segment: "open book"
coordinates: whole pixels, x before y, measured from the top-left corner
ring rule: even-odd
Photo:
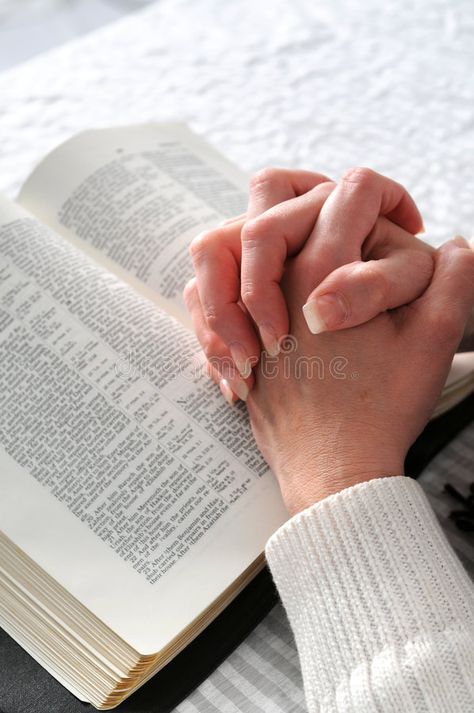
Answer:
[[[246,209],[246,177],[182,125],[167,124],[92,131],[80,134],[49,155],[26,182],[16,204],[0,198],[0,625],[76,696],[104,710],[116,706],[168,662],[202,630],[262,568],[265,541],[287,518],[277,485],[253,441],[244,406],[230,410],[204,372],[197,343],[190,331],[180,293],[192,273],[187,246],[194,235]],[[472,360],[458,362],[437,411],[450,407],[473,388]]]

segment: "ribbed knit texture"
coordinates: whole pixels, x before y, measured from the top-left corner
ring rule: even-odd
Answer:
[[[379,713],[474,713],[474,587],[446,539],[421,488],[416,481],[402,476],[374,480],[349,488],[318,503],[289,520],[268,542],[266,550],[267,559],[294,632],[300,658],[308,708],[310,712]]]

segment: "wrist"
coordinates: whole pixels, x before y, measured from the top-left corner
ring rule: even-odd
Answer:
[[[404,456],[389,456],[385,454],[376,458],[358,457],[353,454],[329,454],[324,458],[307,456],[276,470],[276,475],[279,481],[283,499],[288,511],[291,516],[336,493],[363,482],[380,478],[404,475]]]

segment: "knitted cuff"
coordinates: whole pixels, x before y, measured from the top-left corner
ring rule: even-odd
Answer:
[[[306,688],[311,678],[311,696],[319,701],[328,697],[342,679],[349,679],[358,666],[367,665],[386,650],[405,650],[408,641],[427,639],[446,630],[474,630],[474,590],[470,580],[446,539],[420,485],[410,478],[395,476],[368,481],[331,496],[293,517],[272,536],[266,547],[267,559],[294,632],[301,660]]]

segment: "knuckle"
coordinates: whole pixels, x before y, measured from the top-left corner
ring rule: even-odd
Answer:
[[[221,316],[219,312],[215,306],[211,304],[203,305],[203,312],[204,318],[208,327],[213,331],[217,333],[220,329],[222,325],[222,320]]]
[[[241,297],[242,301],[247,309],[252,313],[253,309],[261,302],[261,298],[262,292],[260,288],[256,283],[252,282],[242,283],[241,292]]]
[[[247,247],[258,245],[262,239],[270,234],[274,227],[275,220],[271,215],[263,214],[254,218],[253,218],[246,222],[242,230],[241,237],[242,242]]]
[[[470,295],[474,300],[474,251],[465,249],[467,250],[458,250],[455,258],[458,262],[458,294]]]
[[[438,267],[434,268],[439,270],[440,260],[444,261],[446,273],[446,278],[449,279],[458,294],[472,295],[474,299],[474,251],[469,249],[452,249],[441,246],[436,262]]]
[[[195,278],[193,278],[187,282],[183,290],[182,296],[184,301],[186,305],[189,305],[192,301],[196,291],[197,287]]]
[[[373,186],[376,179],[376,173],[371,169],[367,167],[353,167],[346,170],[342,175],[341,180],[346,183],[354,184],[361,189],[371,189]]]
[[[419,249],[411,251],[409,255],[411,269],[416,273],[419,283],[427,287],[433,275],[434,269],[434,263],[433,254]]]
[[[220,231],[216,228],[215,230],[207,231],[201,233],[192,240],[189,250],[193,261],[198,264],[204,261],[209,253],[220,240]]]
[[[385,308],[389,304],[391,292],[391,283],[387,276],[376,263],[368,265],[362,274],[367,290],[371,297],[371,300],[376,304]]]
[[[462,267],[464,273],[469,280],[474,280],[474,249],[457,250],[457,258],[459,262]]]
[[[218,359],[218,353],[219,345],[217,336],[207,333],[201,337],[200,340],[202,350],[207,360],[212,364],[214,360]]]
[[[250,190],[260,192],[269,188],[271,188],[277,183],[281,182],[281,170],[271,167],[266,167],[256,172],[250,179]]]

